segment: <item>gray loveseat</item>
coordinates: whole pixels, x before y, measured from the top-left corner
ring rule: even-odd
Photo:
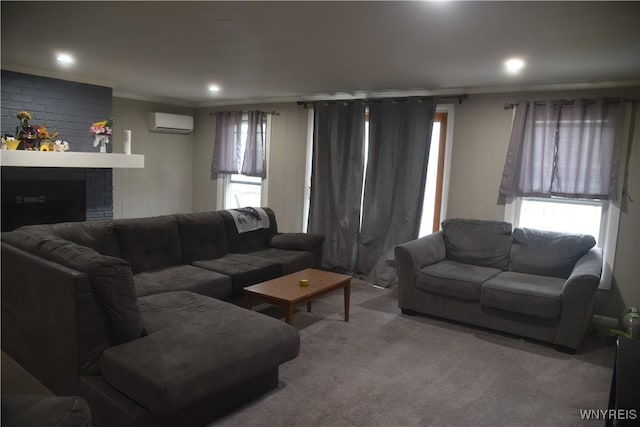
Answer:
[[[395,250],[399,282],[399,306],[405,314],[423,313],[502,331],[555,344],[562,349],[575,350],[580,346],[593,314],[594,302],[602,268],[602,256],[592,236],[565,234],[518,228],[512,231],[512,225],[505,222],[456,219],[443,221],[441,231],[398,246]]]
[[[2,235],[2,349],[58,395],[80,395],[89,403],[95,426],[204,425],[216,416],[277,386],[279,365],[296,357],[299,350],[299,336],[296,330],[283,322],[224,301],[240,294],[245,286],[297,270],[320,265],[323,237],[311,234],[278,233],[274,213],[265,207],[269,221],[267,227],[240,234],[229,212],[223,211],[110,221],[29,226]]]

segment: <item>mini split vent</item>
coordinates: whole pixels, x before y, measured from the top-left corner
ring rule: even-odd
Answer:
[[[179,115],[166,113],[155,112],[149,114],[149,130],[153,132],[184,134],[192,133],[194,124],[192,116]]]

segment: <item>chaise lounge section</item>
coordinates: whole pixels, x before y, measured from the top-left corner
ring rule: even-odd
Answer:
[[[592,317],[596,291],[599,285],[602,268],[602,255],[592,236],[567,234],[520,228],[513,230],[511,224],[505,222],[462,219],[451,219],[443,222],[441,231],[398,246],[395,250],[399,280],[399,306],[406,314],[423,313],[544,341],[572,351],[579,348]]]
[[[283,322],[226,302],[242,292],[242,287],[280,275],[297,268],[317,267],[324,237],[318,235],[278,233],[274,213],[263,207],[264,216],[269,218],[264,227],[238,235],[233,220],[225,222],[226,212],[207,212],[91,223],[75,223],[29,226],[2,235],[2,348],[56,394],[82,396],[89,404],[96,427],[122,425],[143,426],[204,425],[213,418],[277,386],[279,365],[296,357],[299,351],[299,335],[295,329]]]

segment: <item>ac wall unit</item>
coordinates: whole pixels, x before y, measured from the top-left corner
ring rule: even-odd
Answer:
[[[155,132],[169,133],[186,134],[193,132],[194,121],[193,117],[189,116],[165,113],[157,112],[149,113],[149,130]]]

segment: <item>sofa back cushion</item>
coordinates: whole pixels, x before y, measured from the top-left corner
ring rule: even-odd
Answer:
[[[466,219],[449,219],[442,222],[447,259],[468,264],[505,270],[509,269],[509,255],[511,247],[511,235],[512,227],[510,223],[498,221],[490,221]]]
[[[61,238],[95,250],[99,253],[107,256],[120,257],[119,245],[116,233],[112,221],[93,221],[91,222],[71,222],[52,224],[34,225],[22,227],[19,230],[32,231],[41,231],[50,233]]]
[[[91,249],[40,231],[17,230],[9,233],[2,233],[2,241],[39,257],[87,275],[91,283],[91,289],[98,304],[98,308],[91,304],[91,299],[83,295],[76,295],[76,308],[78,315],[78,325],[81,371],[85,373],[95,373],[95,363],[106,346],[99,338],[100,332],[99,324],[101,319],[106,319],[106,335],[110,344],[117,344],[141,337],[143,325],[138,306],[133,279],[128,263],[119,258],[102,255]]]
[[[199,212],[201,213],[183,214],[175,215],[177,222],[182,245],[183,262],[187,264],[200,260],[216,259],[221,257],[228,253],[228,246],[223,219],[220,213],[216,212]]]
[[[105,314],[108,321],[108,328],[109,341],[113,344],[118,344],[130,341],[140,337],[143,330],[143,324],[138,305],[133,278],[128,263],[122,259],[108,256],[102,255],[93,250],[62,239],[55,239],[45,243],[40,247],[39,255],[44,258],[88,275],[92,286],[93,291]]]
[[[277,234],[277,225],[275,215],[270,208],[262,207],[269,219],[269,227],[267,228],[241,233],[238,232],[234,218],[227,210],[219,211],[223,218],[229,249],[230,252],[239,253],[246,253],[269,246],[272,236]]]
[[[516,228],[513,233],[513,240],[510,257],[510,271],[538,275],[568,279],[578,259],[587,253],[596,243],[594,237],[589,235],[580,235],[523,228]]]
[[[158,217],[114,220],[114,225],[118,238],[122,257],[129,262],[132,272],[136,274],[147,271],[159,269],[174,265],[182,264],[182,248],[176,220],[174,216],[161,216]]]

